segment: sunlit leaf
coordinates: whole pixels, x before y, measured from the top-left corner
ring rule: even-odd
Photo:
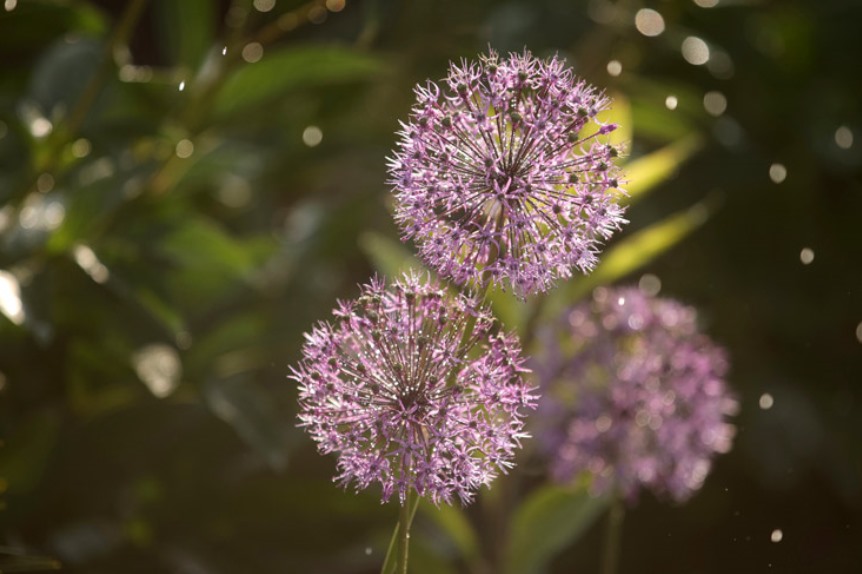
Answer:
[[[507,330],[513,330],[520,333],[525,325],[529,310],[535,305],[535,301],[531,300],[525,301],[521,300],[509,291],[504,292],[502,289],[496,287],[489,289],[486,297],[496,317],[500,320]]]
[[[606,507],[608,501],[604,498],[598,498],[590,495],[585,488],[564,487],[551,485],[539,488],[533,491],[517,510],[511,524],[511,535],[506,564],[506,574],[530,574],[541,571],[550,559],[557,553],[575,541],[594,521]]]
[[[581,133],[581,137],[586,137],[596,132],[598,128],[598,124],[608,124],[613,123],[617,124],[618,128],[606,136],[600,136],[610,143],[616,145],[620,145],[625,148],[630,146],[633,135],[633,126],[631,105],[627,97],[620,93],[614,93],[610,95],[612,100],[611,107],[597,114],[595,123],[588,124]]]
[[[359,242],[362,249],[372,262],[375,268],[386,277],[399,277],[405,272],[411,270],[420,271],[424,269],[422,264],[404,245],[381,234],[373,232],[365,232],[360,237]]]
[[[261,106],[292,90],[339,83],[351,82],[368,78],[380,72],[384,67],[376,57],[335,46],[305,46],[301,47],[291,47],[265,54],[260,62],[245,65],[230,77],[219,91],[215,104],[215,114],[220,117],[226,117],[247,109]]]
[[[710,204],[704,201],[686,210],[673,215],[645,229],[626,237],[601,257],[601,262],[593,272],[585,277],[575,279],[551,295],[545,308],[545,313],[554,313],[589,293],[595,287],[611,283],[642,267],[675,245],[705,222],[711,213]]]
[[[660,184],[673,176],[681,165],[702,147],[702,140],[696,136],[690,136],[679,140],[663,148],[628,163],[624,168],[626,183],[625,188],[628,194],[627,203],[632,203]]]

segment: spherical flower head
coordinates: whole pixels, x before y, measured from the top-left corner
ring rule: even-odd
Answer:
[[[608,108],[611,100],[577,77],[558,56],[543,61],[526,52],[502,57],[492,51],[475,62],[451,63],[447,77],[439,84],[430,81],[414,90],[417,98],[387,166],[396,199],[396,218],[405,238],[414,240],[425,263],[459,284],[482,286],[489,282],[510,288],[520,296],[548,290],[558,278],[570,278],[575,268],[587,273],[595,266],[601,243],[624,223],[622,208],[618,205],[620,177],[613,162],[621,150],[603,140],[616,126],[598,124],[596,114]]]
[[[643,487],[681,502],[702,486],[715,455],[730,450],[734,429],[725,419],[738,408],[724,381],[728,366],[724,352],[697,329],[695,310],[672,300],[648,296],[636,288],[610,289],[597,289],[592,300],[569,310],[555,328],[544,333],[549,351],[540,373],[544,394],[539,407],[547,424],[540,434],[543,447],[549,456],[551,477],[566,483],[584,473],[593,476],[593,489],[598,492],[615,490],[631,501]]]
[[[359,490],[379,483],[384,501],[396,494],[403,505],[410,489],[436,503],[452,501],[455,495],[466,505],[478,488],[509,468],[522,438],[527,436],[523,429],[524,410],[536,406],[523,377],[524,363],[516,337],[502,333],[489,310],[467,296],[448,294],[443,288],[409,274],[389,288],[380,279],[362,287],[358,300],[339,303],[333,323],[319,323],[306,338],[299,367],[292,370],[292,378],[299,382],[300,426],[304,426],[323,453],[334,453],[338,456],[336,481],[345,486],[351,483]]]

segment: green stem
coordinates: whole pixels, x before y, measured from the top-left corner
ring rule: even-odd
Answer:
[[[400,550],[401,539],[404,538],[409,542],[409,529],[417,510],[421,498],[411,491],[408,495],[407,499],[400,509],[400,516],[399,521],[394,530],[387,551],[381,571],[381,574],[393,574],[400,571],[397,564],[394,551],[397,544]],[[405,545],[404,552],[404,557],[405,561],[404,568],[406,568],[407,550]],[[401,526],[406,523],[405,529]]]
[[[410,525],[412,521],[409,506],[411,498],[415,496],[410,489],[406,502],[401,507],[400,512],[398,546],[398,564],[396,570],[397,574],[407,574],[409,542],[409,535]]]
[[[622,530],[622,526],[624,515],[624,509],[623,502],[618,494],[614,494],[612,499],[607,521],[607,525],[604,543],[604,557],[602,570],[602,574],[617,574],[621,547]]]

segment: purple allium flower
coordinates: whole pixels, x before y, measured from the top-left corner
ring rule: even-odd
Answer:
[[[596,265],[599,245],[624,223],[622,208],[617,204],[619,175],[613,162],[620,150],[599,140],[617,127],[613,124],[597,125],[596,114],[609,107],[610,100],[580,79],[557,56],[543,61],[526,52],[502,57],[493,51],[474,62],[451,63],[448,76],[439,84],[430,82],[415,89],[417,99],[387,167],[397,200],[396,216],[405,240],[414,239],[425,262],[459,284],[508,283],[519,296],[548,290],[557,278],[570,278],[575,267],[586,273]],[[592,135],[582,136],[590,125],[595,124]]]
[[[594,476],[593,488],[599,492],[617,489],[625,498],[634,499],[642,486],[682,502],[701,486],[710,469],[713,455],[730,450],[734,429],[725,419],[738,408],[724,381],[728,366],[724,352],[696,329],[696,311],[673,300],[651,297],[634,288],[596,290],[593,299],[569,310],[555,328],[544,333],[549,353],[542,365],[543,395],[539,408],[546,425],[539,437],[551,459],[550,472],[557,481],[568,482],[583,472]]]
[[[352,482],[358,490],[379,482],[385,501],[395,492],[403,504],[410,488],[436,502],[450,502],[456,494],[463,504],[469,502],[477,489],[511,467],[515,450],[527,435],[523,430],[523,407],[534,408],[535,401],[521,375],[526,371],[517,338],[498,331],[498,326],[490,311],[464,295],[451,296],[441,287],[408,274],[390,288],[377,278],[362,288],[358,300],[338,303],[334,324],[320,323],[307,335],[301,361],[290,377],[299,382],[300,426],[305,426],[322,453],[337,453],[339,472],[335,480],[345,487]]]

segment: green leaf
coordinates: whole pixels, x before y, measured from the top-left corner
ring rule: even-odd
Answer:
[[[597,286],[611,283],[642,267],[672,247],[704,223],[712,212],[712,203],[705,200],[625,238],[601,257],[601,262],[591,274],[578,281],[574,281],[550,295],[545,311],[546,315],[556,313],[562,308],[590,293]]]
[[[605,124],[614,123],[618,125],[617,129],[605,136],[600,136],[606,143],[628,147],[633,136],[633,125],[631,105],[627,97],[620,93],[611,94],[612,101],[610,108],[597,114],[596,121],[587,124],[580,134],[581,139],[587,137],[599,130],[599,124]]]
[[[380,72],[384,67],[378,58],[346,48],[331,46],[305,46],[287,48],[265,54],[261,61],[243,66],[226,81],[217,95],[214,108],[216,116],[223,118],[250,108],[257,108],[293,90],[366,79]]]
[[[526,324],[529,310],[536,304],[535,300],[523,301],[509,291],[505,292],[498,287],[491,287],[487,294],[487,299],[496,317],[500,320],[507,330],[514,330],[523,335],[523,328]]]
[[[195,311],[202,311],[219,300],[237,292],[241,287],[249,285],[254,271],[277,249],[273,239],[266,237],[239,239],[234,237],[214,221],[205,217],[196,217],[188,220],[169,235],[160,246],[160,250],[174,266],[175,270],[169,277],[174,295],[181,304]]]
[[[259,388],[244,376],[235,376],[223,379],[212,379],[205,384],[203,390],[205,401],[214,414],[235,429],[239,436],[262,455],[272,468],[281,471],[287,464],[287,448],[279,422],[279,418],[272,405],[273,401]]]
[[[506,574],[529,574],[542,571],[553,556],[576,540],[594,521],[607,506],[609,500],[591,496],[585,487],[574,488],[551,485],[536,489],[518,508],[513,518],[507,564]]]
[[[403,273],[410,270],[421,271],[425,269],[421,262],[402,244],[376,232],[365,232],[359,237],[359,245],[369,258],[376,269],[382,274],[390,278],[400,277]]]
[[[625,187],[629,197],[626,203],[631,203],[674,175],[681,164],[687,160],[702,147],[702,140],[697,136],[689,136],[629,163],[624,168],[625,178],[628,182]]]
[[[160,36],[170,62],[195,70],[199,66],[208,50],[212,47],[215,29],[216,17],[214,2],[210,0],[161,0],[155,5],[160,28],[164,31]]]
[[[459,552],[468,562],[478,559],[480,555],[479,544],[476,533],[464,512],[459,508],[445,504],[437,507],[425,501],[420,507],[424,516],[431,521],[445,533],[457,547]]]

